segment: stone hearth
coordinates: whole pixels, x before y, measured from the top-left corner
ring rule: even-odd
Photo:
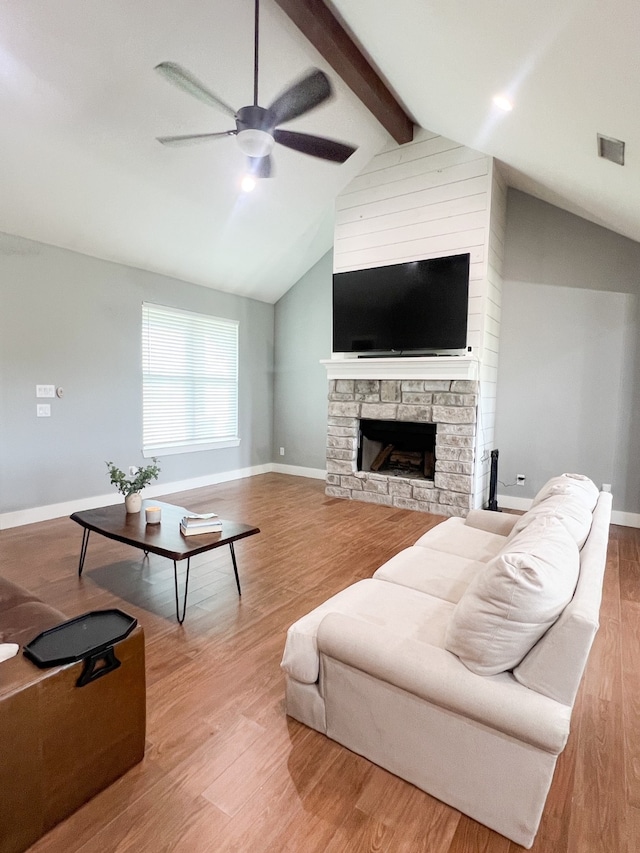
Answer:
[[[327,448],[327,495],[452,516],[466,516],[472,505],[478,383],[468,379],[330,379]],[[406,477],[386,473],[357,470],[358,446],[361,419],[435,424],[436,429],[435,446],[435,471],[433,479]]]

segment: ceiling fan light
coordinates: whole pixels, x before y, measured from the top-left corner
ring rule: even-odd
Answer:
[[[272,135],[265,131],[257,129],[246,129],[238,132],[237,137],[238,144],[242,152],[249,157],[260,158],[269,155],[273,148],[275,141]]]
[[[493,104],[501,110],[505,112],[509,112],[513,110],[513,103],[510,98],[502,94],[498,94],[493,97]]]

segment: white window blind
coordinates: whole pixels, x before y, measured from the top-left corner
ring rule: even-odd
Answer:
[[[146,454],[180,452],[238,444],[238,322],[147,303],[142,304],[143,426],[143,449]]]

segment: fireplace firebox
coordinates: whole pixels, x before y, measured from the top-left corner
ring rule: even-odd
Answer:
[[[357,464],[360,471],[385,473],[390,476],[434,480],[435,467],[436,423],[425,423],[361,419],[359,426],[359,434]]]

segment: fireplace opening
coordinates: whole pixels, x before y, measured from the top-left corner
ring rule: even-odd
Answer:
[[[433,480],[435,468],[435,450],[436,424],[398,421],[368,420],[360,420],[358,450],[358,470],[368,472],[380,472],[388,475]]]

